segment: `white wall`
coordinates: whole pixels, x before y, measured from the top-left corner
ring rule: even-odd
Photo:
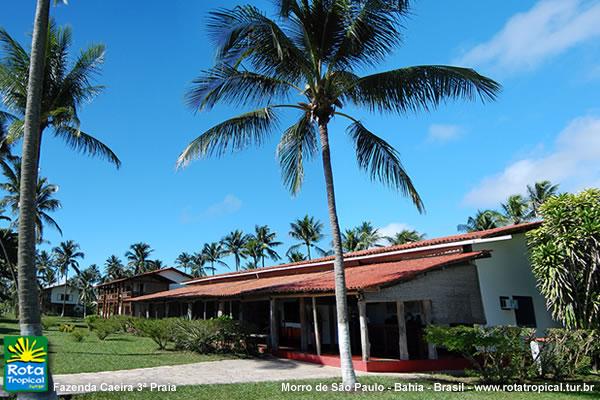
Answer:
[[[167,270],[159,272],[159,276],[160,275],[175,282],[180,283],[189,279],[191,279],[190,278],[176,271],[172,270]]]
[[[533,301],[538,334],[542,334],[545,329],[560,326],[551,317],[545,306],[545,300],[536,287],[536,280],[531,270],[526,243],[525,234],[512,234],[512,239],[473,245],[473,250],[492,250],[491,258],[476,260],[477,269],[482,297],[484,312],[488,326],[501,325],[516,325],[515,310],[501,310],[499,297],[506,296],[512,299],[512,296],[531,296]]]
[[[58,304],[62,304],[63,302],[60,296],[64,294],[64,285],[60,286],[54,287],[51,290],[51,303]],[[66,304],[79,304],[79,291],[76,289],[71,287],[67,287],[67,294],[70,295],[69,300],[66,301]]]

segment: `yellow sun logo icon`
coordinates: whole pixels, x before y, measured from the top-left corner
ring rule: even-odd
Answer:
[[[14,346],[9,344],[8,350],[12,355],[7,361],[7,363],[16,362],[18,361],[25,362],[42,363],[46,361],[44,356],[48,355],[47,354],[42,346],[36,348],[36,340],[31,341],[27,338],[19,338]]]

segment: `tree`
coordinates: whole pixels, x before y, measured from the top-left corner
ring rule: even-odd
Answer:
[[[509,196],[506,202],[501,205],[505,217],[509,223],[515,224],[519,224],[527,221],[531,219],[532,215],[532,211],[530,209],[530,204],[520,194]]]
[[[68,240],[61,243],[53,249],[54,255],[59,272],[65,283],[63,295],[63,302],[61,314],[61,317],[64,316],[67,294],[67,286],[69,269],[73,269],[78,274],[80,273],[78,260],[84,258],[84,253],[80,251],[80,246],[72,240]]]
[[[361,249],[361,244],[359,234],[356,229],[346,229],[342,235],[342,248],[345,253],[357,251]]]
[[[147,271],[145,272],[159,270],[165,268],[164,264],[162,260],[157,259],[155,260],[150,260],[147,265]]]
[[[79,300],[83,306],[83,313],[84,319],[87,315],[87,309],[89,304],[93,304],[96,298],[95,288],[95,284],[101,280],[101,274],[96,264],[92,264],[87,268],[79,273],[74,280],[74,286],[79,290],[80,296]]]
[[[288,251],[288,255],[291,253],[297,253],[297,251],[301,246],[305,246],[308,259],[312,259],[311,254],[311,248],[315,248],[318,253],[322,255],[325,251],[316,245],[323,237],[323,224],[318,220],[311,216],[306,215],[303,219],[298,219],[290,224],[290,228],[289,235],[295,239],[301,241],[301,243],[291,246]]]
[[[536,218],[540,218],[539,210],[542,204],[551,197],[556,195],[558,191],[558,185],[553,185],[550,181],[546,180],[544,181],[536,182],[533,186],[529,185],[527,187],[527,192],[529,197],[529,201],[531,206],[532,216]]]
[[[236,268],[236,272],[240,270],[241,257],[242,259],[244,257],[243,252],[244,246],[250,238],[250,235],[245,234],[239,230],[235,230],[230,233],[221,240],[223,247],[227,254],[231,255],[234,257]]]
[[[304,261],[307,259],[305,255],[298,251],[288,251],[287,254],[289,262],[292,263]]]
[[[562,194],[546,199],[538,210],[543,222],[540,228],[531,231],[526,234],[531,254],[532,271],[536,277],[541,294],[546,298],[547,306],[553,317],[569,329],[599,329],[600,323],[600,189],[589,189],[577,194]]]
[[[53,285],[57,282],[56,267],[56,263],[53,257],[50,253],[45,250],[41,250],[37,255],[36,260],[37,273],[40,283],[41,287],[47,287]]]
[[[426,235],[420,233],[415,230],[404,229],[403,231],[397,232],[392,236],[385,237],[386,241],[391,245],[401,245],[420,241],[424,239]]]
[[[252,260],[246,263],[245,269],[254,269],[258,268],[260,262],[264,257],[264,248],[261,242],[259,242],[253,235],[245,244],[242,253],[245,257],[250,257]]]
[[[36,188],[35,211],[35,228],[37,241],[42,243],[44,224],[55,228],[62,236],[62,230],[58,224],[48,213],[53,212],[60,208],[61,204],[59,200],[53,198],[54,194],[58,191],[58,186],[53,184],[48,183],[46,178],[40,176]],[[0,202],[1,206],[9,206],[13,214],[18,216],[19,212],[20,196],[20,191],[21,159],[17,157],[11,157],[10,164],[6,162],[0,162],[0,166],[8,182],[0,184],[0,187],[7,193]],[[18,219],[14,222],[18,225]]]
[[[192,255],[192,261],[191,268],[190,272],[193,277],[203,277],[207,275],[205,269],[205,262],[206,262],[201,252],[197,252]]]
[[[207,110],[218,104],[249,105],[257,108],[215,125],[190,143],[179,157],[178,166],[186,166],[192,159],[222,155],[266,142],[275,129],[284,109],[297,111],[300,115],[298,121],[283,132],[277,151],[282,170],[283,181],[293,194],[298,193],[304,178],[304,162],[317,154],[320,146],[335,259],[334,266],[338,335],[343,383],[347,387],[353,387],[356,381],[351,358],[346,287],[341,237],[337,213],[329,140],[329,126],[334,118],[349,121],[347,132],[354,144],[359,167],[367,171],[371,178],[382,181],[410,198],[419,210],[423,209],[422,201],[400,161],[399,154],[392,146],[367,128],[359,119],[339,110],[347,104],[373,111],[403,114],[432,109],[449,99],[457,98],[490,100],[495,98],[500,85],[470,69],[443,65],[406,67],[364,76],[358,74],[384,60],[401,42],[402,21],[409,12],[408,1],[372,0],[368,1],[352,0],[279,0],[277,4],[279,19],[273,20],[252,5],[238,6],[229,10],[220,9],[210,14],[209,28],[217,46],[217,56],[213,67],[201,73],[188,94],[188,102],[195,110]],[[302,98],[298,103],[280,103],[279,100],[291,98],[291,91]]]
[[[110,281],[123,278],[128,276],[129,274],[122,262],[120,258],[115,255],[111,255],[105,262],[106,280]]]
[[[279,246],[283,243],[275,240],[277,234],[271,231],[267,225],[260,226],[256,225],[255,228],[255,233],[254,237],[257,242],[261,245],[263,249],[261,257],[262,268],[265,266],[265,258],[268,256],[271,260],[275,261],[281,258],[278,253],[273,248]]]
[[[478,210],[474,217],[469,217],[466,224],[461,224],[457,226],[457,230],[464,232],[471,232],[484,230],[491,229],[503,226],[506,224],[506,218],[500,213],[494,210]]]
[[[221,243],[217,242],[210,243],[205,243],[201,253],[204,260],[210,263],[210,267],[204,267],[211,270],[214,276],[216,271],[215,263],[222,266],[228,267],[228,265],[220,259],[222,258],[227,255],[227,254]]]
[[[149,269],[151,261],[149,257],[153,250],[148,243],[139,242],[134,244],[130,246],[130,250],[125,253],[125,256],[128,261],[128,265],[133,271],[134,275],[136,275],[145,272]]]
[[[361,250],[368,249],[372,247],[378,247],[382,246],[379,243],[382,238],[380,234],[378,229],[373,227],[373,226],[370,222],[364,221],[356,229],[359,238],[360,246],[359,246]]]
[[[176,265],[184,270],[184,272],[188,270],[188,269],[191,271],[193,264],[193,255],[190,254],[186,252],[181,252],[178,256],[175,261]]]

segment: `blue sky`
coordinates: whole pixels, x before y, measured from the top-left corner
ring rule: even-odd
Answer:
[[[412,16],[406,22],[405,44],[377,70],[422,64],[452,64],[470,66],[502,83],[503,91],[496,102],[488,104],[456,102],[429,113],[402,117],[373,115],[360,110],[346,109],[399,149],[403,162],[424,200],[427,212],[421,216],[405,198],[371,181],[358,169],[343,121],[334,121],[331,136],[339,216],[343,229],[369,219],[386,234],[406,226],[426,233],[430,237],[455,233],[456,226],[479,208],[496,207],[509,194],[523,191],[527,183],[549,178],[568,191],[600,184],[600,39],[600,1],[561,0],[484,2],[463,0],[454,2],[414,1]],[[217,240],[233,229],[252,231],[255,224],[268,224],[280,235],[282,255],[292,242],[288,236],[289,222],[308,213],[328,224],[320,160],[314,160],[307,168],[304,188],[296,198],[291,197],[282,184],[275,155],[276,137],[262,147],[219,159],[195,162],[186,170],[175,172],[175,159],[190,140],[215,123],[242,110],[222,107],[196,115],[184,105],[183,94],[199,71],[210,66],[214,56],[204,28],[208,9],[243,3],[226,0],[161,2],[157,1],[76,0],[51,10],[58,23],[72,25],[76,50],[96,41],[107,45],[106,61],[99,81],[108,89],[81,112],[82,128],[110,145],[124,163],[119,171],[104,162],[73,153],[48,135],[43,144],[41,174],[61,187],[57,195],[64,207],[54,215],[64,231],[64,237],[48,230],[47,239],[55,244],[64,239],[77,240],[86,254],[85,264],[102,264],[111,253],[122,257],[130,244],[144,240],[155,249],[153,256],[170,265],[180,251],[197,252],[205,242]],[[0,25],[28,47],[34,0],[4,3],[0,17]],[[270,1],[252,1],[257,6],[272,13]]]

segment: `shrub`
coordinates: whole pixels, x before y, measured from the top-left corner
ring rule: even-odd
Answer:
[[[430,342],[442,347],[450,351],[459,353],[472,364],[477,374],[486,382],[503,382],[526,379],[536,375],[538,367],[531,355],[530,342],[535,339],[533,329],[512,327],[470,327],[464,326],[454,327],[428,326],[426,333],[426,339]]]
[[[598,347],[598,332],[585,330],[549,329],[541,349],[540,356],[540,362],[543,374],[550,378],[557,379],[573,378],[581,374],[586,374],[590,372],[591,366],[591,358]]]
[[[70,331],[71,338],[76,342],[82,342],[87,334],[83,329],[74,329],[71,333]]]
[[[58,329],[60,332],[69,333],[73,332],[75,330],[75,326],[72,324],[61,324]]]
[[[41,320],[41,322],[43,330],[48,330],[60,324],[60,319],[56,317],[50,316],[43,316]]]
[[[92,331],[93,330],[96,323],[98,321],[102,319],[99,315],[89,315],[84,318],[84,321],[88,328],[88,330]]]
[[[205,354],[210,353],[256,353],[256,346],[250,335],[249,329],[238,322],[234,321],[227,317],[220,317],[220,318],[208,320],[180,320],[175,323],[173,331],[173,339],[177,349],[192,351]]]
[[[118,332],[121,326],[115,321],[111,319],[100,319],[94,322],[93,329],[95,333],[100,340],[104,340],[110,335]]]
[[[164,319],[138,319],[132,320],[133,326],[139,335],[151,338],[158,346],[160,350],[164,350],[169,342],[173,340],[173,328],[177,320],[173,318],[168,318]]]

